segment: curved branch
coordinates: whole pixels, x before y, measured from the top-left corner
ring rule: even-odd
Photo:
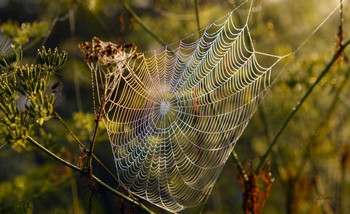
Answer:
[[[112,193],[117,196],[122,198],[131,203],[134,204],[147,213],[152,214],[156,214],[147,207],[141,203],[131,198],[116,190],[104,182],[94,175],[92,175],[92,178],[99,184],[104,187]],[[29,137],[28,135],[27,140],[35,146],[42,151],[59,162],[72,169],[82,174],[86,173],[81,169],[75,165],[63,159],[52,152],[45,147],[43,146],[30,136]]]
[[[125,9],[126,9],[135,20],[145,31],[158,41],[161,45],[166,46],[166,44],[164,40],[159,37],[156,33],[152,31],[150,27],[148,27],[136,13],[126,2],[125,0],[120,0]]]
[[[85,150],[89,150],[87,148],[78,138],[69,128],[60,115],[55,111],[54,110],[54,115],[56,116],[63,126],[72,137],[79,145],[81,147],[85,149]],[[101,165],[100,166],[114,179],[114,181],[118,182],[118,180],[115,176],[103,163],[93,152],[92,155],[92,156],[97,163]]]

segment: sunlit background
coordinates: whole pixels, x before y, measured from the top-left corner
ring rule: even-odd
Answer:
[[[162,47],[159,38],[166,44],[171,44],[198,31],[239,6],[244,1],[226,0],[213,1],[199,0],[199,27],[196,18],[194,0],[136,0],[127,2],[149,29],[157,36],[158,40],[143,28],[135,17],[126,10],[121,2],[116,0],[0,0],[0,30],[17,44],[23,45],[24,53],[23,63],[33,63],[37,49],[43,45],[68,52],[68,62],[60,71],[56,80],[62,85],[56,108],[79,138],[88,145],[94,125],[90,72],[77,45],[81,41],[90,41],[93,36],[116,43],[134,42],[138,48],[142,52]],[[269,158],[271,173],[275,179],[265,205],[264,213],[346,213],[350,212],[350,162],[350,118],[348,113],[350,108],[349,81],[349,51],[347,50],[341,62],[337,63],[317,87],[284,132]],[[235,147],[237,153],[248,173],[252,172],[271,141],[293,108],[320,74],[332,57],[336,49],[337,33],[340,22],[340,14],[338,9],[323,23],[326,18],[339,4],[338,0],[321,1],[313,0],[255,0],[251,16],[248,23],[256,50],[277,55],[283,55],[298,50],[294,55],[283,61],[275,72],[276,82]],[[0,151],[0,213],[12,213],[13,207],[27,200],[32,204],[35,213],[87,213],[90,192],[85,178],[58,164],[52,159],[29,145],[25,148],[19,148],[6,144]],[[242,188],[234,162],[229,159],[213,190],[206,206],[188,210],[183,213],[199,213],[242,213]],[[37,130],[42,143],[69,161],[78,164],[81,151],[57,120],[53,119]],[[92,213],[120,213],[120,205],[125,203],[126,209],[131,209],[130,205],[101,188],[93,195]],[[96,153],[111,170],[115,170],[113,158],[106,133],[101,129],[98,138]],[[350,18],[350,7],[345,0],[343,23],[344,41],[349,38]],[[97,166],[95,172],[112,186],[118,186]],[[245,23],[248,7],[238,8],[238,19]],[[154,211],[162,213],[160,209],[146,203]]]

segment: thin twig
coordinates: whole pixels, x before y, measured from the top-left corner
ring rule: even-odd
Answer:
[[[83,149],[87,150],[87,147],[80,141],[76,135],[72,132],[64,121],[56,111],[54,111],[54,114],[59,120],[63,126],[73,138]],[[99,158],[93,153],[91,153],[92,158],[99,164],[100,164],[101,167],[113,178],[115,182],[119,183],[119,181],[117,178]],[[136,199],[128,190],[123,187],[124,191],[125,191],[128,193],[129,197],[133,198],[135,201]]]
[[[49,27],[49,28],[41,44],[41,46],[44,46],[52,32],[57,23],[57,22],[61,22],[66,20],[69,19],[70,11],[70,9],[67,13],[62,16],[55,16],[55,17],[50,26]],[[77,8],[75,5],[71,10],[76,10]]]
[[[54,114],[59,120],[63,126],[67,131],[79,145],[81,147],[86,150],[87,150],[87,148],[76,136],[69,128],[67,125],[57,112],[55,110]],[[116,177],[103,163],[93,152],[92,155],[92,156],[97,163],[100,164],[103,169],[117,182],[118,182],[118,179]]]
[[[296,177],[296,179],[300,179],[307,162],[311,160],[309,157],[310,151],[311,153],[311,148],[315,142],[318,143],[320,137],[321,139],[325,135],[320,133],[324,132],[325,128],[329,126],[329,123],[330,119],[334,113],[336,113],[337,106],[340,100],[339,97],[345,88],[350,76],[350,72],[347,72],[344,78],[339,85],[339,86],[336,90],[332,101],[330,106],[325,114],[324,118],[323,119],[318,126],[315,132],[313,133],[315,133],[311,138],[310,143],[305,150],[301,163],[297,170]],[[339,202],[341,201],[340,199]]]
[[[93,132],[93,136],[91,141],[90,148],[88,151],[88,169],[90,174],[92,175],[92,167],[93,153],[96,142],[97,134],[100,122],[102,118],[102,115],[105,104],[105,101],[104,96],[102,96],[101,103],[97,116],[95,119],[95,127]]]
[[[79,145],[80,146],[87,151],[88,150],[86,146],[78,139],[76,135],[72,132],[64,121],[56,111],[54,111],[55,116],[56,116],[64,127],[73,138]],[[117,178],[105,164],[93,153],[91,153],[92,157],[107,173],[112,177],[115,182],[119,183],[119,181]],[[135,201],[136,199],[130,192],[130,191],[123,187],[122,187],[124,191],[125,191],[128,193],[129,197],[133,198]]]
[[[249,178],[243,166],[238,157],[238,155],[234,149],[232,152],[232,154],[233,158],[236,165],[237,169],[239,172],[241,176],[246,182],[249,181]]]
[[[260,119],[263,124],[265,137],[266,139],[266,143],[271,142],[273,135],[271,128],[267,119],[266,114],[264,110],[263,106],[259,106],[258,108]],[[281,174],[280,172],[282,168],[283,171],[285,167],[284,166],[282,160],[281,162],[280,154],[278,149],[278,147],[276,151],[272,151],[272,153],[271,153],[273,158],[274,164],[276,167],[276,173],[279,178]],[[282,181],[281,179],[283,188],[285,188],[285,184],[283,180]]]
[[[165,41],[158,36],[154,31],[152,31],[150,27],[148,27],[136,13],[128,4],[125,0],[120,0],[120,1],[124,7],[130,14],[141,27],[149,34],[158,41],[161,45],[166,46],[166,45]]]
[[[30,136],[27,136],[27,140],[35,146],[46,153],[47,154],[56,160],[60,162],[66,166],[72,169],[81,173],[84,171],[77,166],[63,159],[52,152],[45,147],[43,146]]]
[[[61,123],[63,126],[73,138],[81,147],[86,149],[85,145],[81,142],[79,138],[72,132],[62,118],[55,110],[54,113],[54,114]]]
[[[27,140],[39,149],[44,152],[49,156],[68,167],[82,174],[85,174],[84,170],[81,169],[77,166],[63,159],[52,152],[45,147],[43,146],[30,136],[29,137],[28,135]],[[134,204],[147,213],[152,214],[156,214],[152,211],[147,207],[141,203],[131,198],[116,190],[107,184],[105,183],[92,173],[92,178],[99,184],[101,185],[112,193],[119,197],[120,197]]]
[[[338,34],[339,32],[338,38],[339,36],[339,45],[342,46],[343,38],[344,38],[343,31],[344,16],[343,13],[344,8],[343,4],[343,0],[340,0],[339,17],[340,15],[339,20],[340,18],[339,25],[339,30]]]
[[[199,12],[199,4],[198,0],[194,0],[195,4],[195,11],[196,17],[197,29],[199,33],[201,29],[200,25]]]
[[[343,52],[346,47],[350,44],[350,40],[349,40],[343,45],[342,45],[332,58],[318,77],[316,81],[314,82],[301,99],[296,105],[290,113],[283,124],[280,129],[275,136],[264,155],[262,157],[255,171],[257,174],[261,169],[264,164],[265,164],[267,157],[271,152],[273,147],[276,143],[281,135],[288,125],[289,123],[305,101],[312,92],[313,90],[323,78],[330,70],[333,65],[338,59],[338,58]]]

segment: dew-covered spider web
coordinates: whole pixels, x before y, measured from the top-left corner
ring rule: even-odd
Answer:
[[[203,29],[199,39],[193,39],[197,34],[186,38],[169,47],[144,53],[137,53],[133,44],[119,45],[93,38],[92,43],[82,43],[81,48],[85,54],[85,58],[92,72],[93,78],[95,103],[103,106],[104,121],[110,141],[120,184],[132,193],[168,211],[175,212],[205,203],[226,161],[230,155],[237,141],[273,82],[272,73],[274,67],[284,56],[277,56],[255,51],[248,25],[249,15],[241,28],[235,23],[234,11]],[[260,55],[269,58],[269,64],[262,65],[258,59]]]

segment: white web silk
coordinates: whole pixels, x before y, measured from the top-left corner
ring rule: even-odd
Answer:
[[[282,57],[265,54],[254,50],[247,23],[242,27],[238,27],[234,24],[233,11],[218,21],[205,28],[201,33],[201,38],[189,43],[190,37],[178,42],[177,47],[170,50],[167,46],[163,49],[139,54],[137,59],[131,59],[131,55],[123,51],[123,56],[117,55],[115,65],[105,68],[97,63],[88,64],[92,70],[97,99],[106,101],[104,108],[104,120],[112,148],[120,184],[134,194],[162,208],[172,212],[178,212],[186,208],[205,203],[225,163],[246,126],[266,93],[271,86],[271,70]],[[272,59],[272,63],[265,67],[258,63],[257,56],[262,54]]]
[[[80,47],[85,54],[85,58],[92,72],[94,93],[94,104],[100,103],[111,145],[120,184],[134,194],[170,212],[178,212],[184,209],[205,203],[225,163],[246,126],[272,84],[272,69],[283,58],[297,52],[340,6],[342,1],[301,44],[294,52],[282,57],[255,51],[249,31],[248,22],[253,0],[247,1],[233,11],[200,32],[201,37],[195,41],[195,34],[162,49],[135,55],[135,48],[129,44],[122,46],[94,38],[92,43],[82,43]],[[233,15],[235,11],[249,1],[251,3],[245,24],[241,27],[235,24]],[[262,64],[257,58],[263,54],[269,65]],[[125,50],[131,47],[130,52]]]

